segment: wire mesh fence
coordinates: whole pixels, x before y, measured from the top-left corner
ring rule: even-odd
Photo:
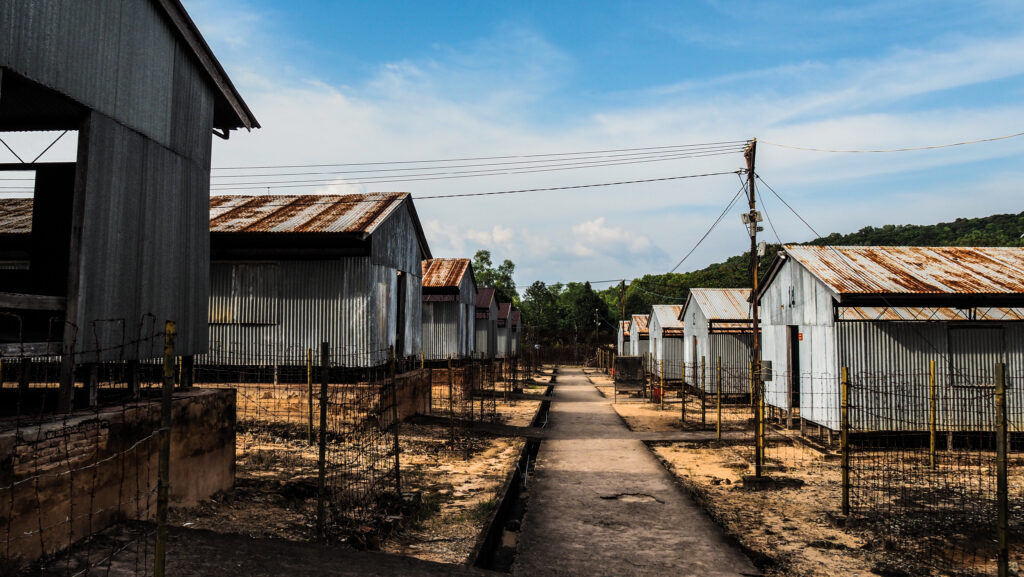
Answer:
[[[95,540],[93,536],[111,525],[126,520],[150,521],[166,511],[170,478],[162,462],[182,439],[172,437],[170,422],[182,421],[181,408],[192,400],[164,394],[163,366],[149,370],[123,355],[144,348],[162,349],[167,334],[156,330],[142,338],[124,342],[113,348],[79,350],[79,357],[115,359],[92,363],[63,363],[61,357],[31,354],[34,348],[17,343],[6,346],[0,364],[0,395],[3,399],[0,420],[0,503],[0,570],[5,574],[85,575],[122,554],[133,558],[139,574],[149,574],[156,559],[155,541],[159,526],[148,524],[128,538],[116,541]],[[200,417],[208,417],[227,404],[223,399],[198,401]],[[56,555],[78,542],[80,555]]]

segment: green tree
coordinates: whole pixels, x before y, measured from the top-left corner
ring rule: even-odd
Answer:
[[[496,296],[498,301],[512,303],[518,307],[520,303],[520,298],[516,290],[514,278],[515,264],[507,258],[497,267],[493,266],[491,251],[481,249],[476,252],[473,259],[473,266],[475,278],[479,287],[492,287],[496,289]]]

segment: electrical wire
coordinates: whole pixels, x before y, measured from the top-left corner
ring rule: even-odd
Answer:
[[[569,161],[577,162],[586,161],[604,162],[609,160],[654,158],[668,155],[697,154],[712,152],[741,152],[745,147],[736,145],[724,145],[699,148],[665,150],[616,154],[607,154],[580,156],[572,158],[545,158],[541,159],[463,164],[448,164],[399,168],[394,167],[350,170],[319,170],[298,172],[242,174],[214,174],[210,178],[225,179],[268,177],[352,174],[380,173],[386,173],[463,168],[477,168],[518,166],[524,168],[542,165],[546,163]]]
[[[931,150],[1004,140],[1024,136],[1024,132],[1018,132],[1016,133],[1002,136],[935,145],[886,149],[832,149],[805,147],[772,142],[768,141],[758,140],[759,144],[763,143],[773,146],[798,150],[807,151],[831,153],[884,153],[905,152]]]
[[[722,212],[710,227],[690,250],[667,274],[674,273],[696,250],[718,225],[728,212],[732,208],[743,191],[745,190],[745,186],[740,188]],[[743,171],[733,171],[732,174],[738,174]]]
[[[267,190],[287,188],[315,188],[333,184],[339,186],[369,184],[384,184],[472,178],[488,176],[501,176],[593,168],[668,161],[672,160],[736,154],[734,151],[724,152],[675,156],[654,159],[611,162],[603,162],[599,164],[563,165],[552,165],[548,168],[512,169],[502,169],[499,173],[492,170],[482,171],[464,171],[425,173],[407,175],[397,178],[391,175],[339,181],[339,179],[318,179],[291,181],[263,181],[239,183],[225,183],[211,185],[211,191],[248,190]]]
[[[477,157],[463,157],[439,159],[387,161],[348,163],[277,165],[260,165],[215,167],[211,170],[243,170],[266,169],[320,168],[342,166],[356,166],[389,165],[457,162],[535,158],[565,156],[573,156],[622,152],[644,151],[683,148],[694,148],[723,145],[746,144],[747,140],[738,140],[662,146],[612,149],[555,153]]]

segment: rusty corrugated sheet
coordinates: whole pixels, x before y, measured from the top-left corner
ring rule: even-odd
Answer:
[[[630,333],[629,331],[630,327],[630,321],[622,320],[620,323],[620,329],[625,337],[628,337]]]
[[[1024,294],[1024,248],[970,247],[832,247],[787,245],[784,251],[837,294]]]
[[[715,288],[692,288],[689,293],[702,310],[705,316],[709,321],[722,320],[736,320],[749,319],[749,301],[750,289],[736,288],[719,289]]]
[[[517,310],[511,311],[511,322],[513,327],[517,327],[521,326],[521,311]]]
[[[30,234],[32,225],[32,213],[33,199],[29,198],[8,198],[4,199],[0,199],[0,234]]]
[[[479,288],[477,294],[476,305],[477,309],[486,309],[490,307],[494,299],[495,292],[495,288]]]
[[[961,309],[946,307],[838,307],[839,320],[846,321],[1020,321],[1024,320],[1024,309],[1020,308],[990,307],[980,307],[972,309]]]
[[[633,322],[637,327],[636,332],[638,336],[643,337],[649,335],[649,315],[632,315]]]
[[[395,210],[409,197],[409,193],[370,193],[363,195],[273,195],[251,196],[226,195],[210,197],[210,231],[216,233],[258,232],[263,233],[336,233],[371,234]]]
[[[511,312],[511,303],[499,303],[498,316],[498,320],[501,321],[508,320]]]
[[[470,266],[470,260],[466,258],[435,258],[423,261],[422,268],[423,276],[422,280],[424,288],[457,288]]]

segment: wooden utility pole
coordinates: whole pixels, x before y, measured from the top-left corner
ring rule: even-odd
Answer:
[[[748,228],[750,239],[751,308],[753,335],[752,358],[754,407],[755,425],[755,476],[761,477],[764,458],[764,439],[763,386],[761,376],[761,365],[758,299],[758,269],[759,261],[757,233],[761,228],[757,225],[762,219],[756,208],[755,168],[756,146],[756,139],[752,139],[744,153],[747,166],[749,212],[742,218]]]
[[[626,320],[625,315],[625,279],[620,284],[620,307],[621,311],[620,316],[620,321]]]

